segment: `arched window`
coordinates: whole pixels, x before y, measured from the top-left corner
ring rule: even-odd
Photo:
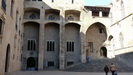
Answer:
[[[29,18],[32,19],[36,19],[36,14],[32,14],[34,13],[30,14]]]
[[[55,18],[56,20],[55,15],[52,14],[48,16],[48,20],[55,20]]]
[[[74,17],[72,16],[68,16],[67,20],[74,20]]]

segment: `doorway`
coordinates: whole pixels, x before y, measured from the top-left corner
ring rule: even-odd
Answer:
[[[27,60],[27,70],[35,70],[35,58],[31,57],[30,56]]]
[[[103,46],[100,50],[100,55],[104,57],[107,57],[107,49],[104,47]]]
[[[10,46],[9,43],[6,50],[6,54],[5,67],[5,72],[8,72],[9,65],[10,53]]]

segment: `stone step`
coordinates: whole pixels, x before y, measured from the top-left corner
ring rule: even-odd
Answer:
[[[133,68],[128,66],[122,62],[117,59],[118,58],[110,59],[106,58],[104,59],[92,59],[89,63],[85,63],[74,66],[66,69],[65,71],[71,71],[84,72],[103,72],[103,67],[104,69],[105,65],[108,65],[108,68],[112,62],[113,63],[115,64],[117,68],[117,72],[133,72]]]

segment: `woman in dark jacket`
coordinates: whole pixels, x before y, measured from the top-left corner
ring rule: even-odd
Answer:
[[[107,65],[104,67],[104,70],[106,74],[107,75],[108,75],[109,69]]]

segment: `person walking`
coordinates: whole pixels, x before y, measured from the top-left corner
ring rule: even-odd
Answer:
[[[109,69],[107,65],[104,67],[104,70],[106,74],[107,75],[108,75]]]
[[[114,75],[114,73],[115,73],[117,69],[115,65],[112,63],[111,62],[110,69],[111,73],[112,71],[112,75]]]

